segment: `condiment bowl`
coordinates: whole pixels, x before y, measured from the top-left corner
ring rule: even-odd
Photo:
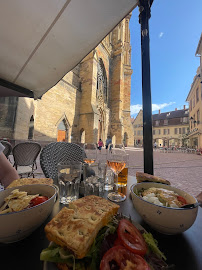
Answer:
[[[47,196],[49,199],[42,203],[33,207],[22,210],[18,212],[14,212],[2,214],[0,214],[0,243],[9,243],[16,242],[23,239],[29,235],[39,227],[46,219],[52,211],[55,202],[56,196],[56,190],[54,186],[47,185],[41,184],[36,184],[34,185],[28,185],[10,188],[6,190],[0,192],[0,208],[4,204],[4,200],[14,189],[18,189],[21,191],[26,191],[29,195],[33,195],[38,194],[43,196]]]
[[[198,208],[197,200],[193,196],[182,190],[171,186],[159,183],[149,182],[144,182],[132,185],[130,189],[131,191],[131,195],[134,207],[142,218],[148,224],[154,229],[159,232],[165,234],[172,235],[184,232],[192,226],[197,216]],[[157,205],[144,200],[144,199],[137,195],[136,196],[137,191],[141,190],[142,188],[147,189],[151,187],[162,188],[174,191],[179,195],[185,198],[188,204],[196,204],[196,207],[190,208],[174,208],[162,206]]]

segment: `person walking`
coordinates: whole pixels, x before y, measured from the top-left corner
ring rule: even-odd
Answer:
[[[107,150],[109,145],[109,144],[113,143],[112,142],[111,138],[109,137],[111,136],[107,136],[106,142],[105,146]]]
[[[100,151],[100,153],[103,146],[103,140],[102,142],[101,137],[98,142],[98,148]]]

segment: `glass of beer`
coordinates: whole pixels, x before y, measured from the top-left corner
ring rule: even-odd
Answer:
[[[124,169],[118,174],[118,187],[125,187],[127,186],[128,172],[129,160],[129,156],[130,155],[126,154],[126,165]]]
[[[123,149],[118,149],[114,148],[110,151],[108,151],[107,160],[107,164],[109,167],[114,173],[114,177],[115,191],[108,194],[108,199],[114,202],[120,202],[125,200],[126,199],[126,195],[123,194],[118,191],[118,174],[125,168],[127,160],[127,156],[125,150]]]

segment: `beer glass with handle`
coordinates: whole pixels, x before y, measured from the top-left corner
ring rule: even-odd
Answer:
[[[124,149],[112,148],[109,152],[108,150],[107,159],[107,164],[113,172],[114,173],[114,177],[115,191],[108,194],[108,199],[114,202],[121,202],[125,200],[126,198],[126,196],[118,191],[118,174],[124,169],[126,165],[126,161],[127,157],[126,153]]]

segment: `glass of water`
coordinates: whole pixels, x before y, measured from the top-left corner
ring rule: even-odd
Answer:
[[[81,177],[82,163],[77,161],[65,161],[67,162],[62,162],[58,164],[58,175],[59,193],[59,197],[60,203],[65,204],[69,204],[70,202],[75,200],[79,198],[79,189]]]
[[[105,180],[107,164],[99,162],[100,163],[94,163],[89,167],[87,171],[84,175],[84,196],[91,195],[95,195],[103,197],[104,195],[104,180]]]

